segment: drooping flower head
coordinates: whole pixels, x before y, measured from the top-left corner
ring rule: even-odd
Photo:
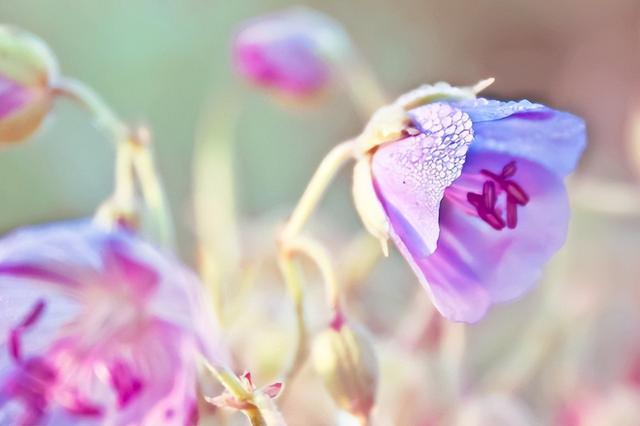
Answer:
[[[508,301],[525,293],[540,276],[542,267],[564,243],[569,219],[569,208],[563,178],[574,169],[586,143],[585,123],[576,116],[527,101],[505,102],[476,98],[474,90],[454,88],[444,84],[421,88],[398,99],[392,109],[401,109],[407,118],[400,132],[390,139],[372,148],[356,168],[355,195],[360,214],[377,237],[384,238],[387,232],[430,294],[437,309],[446,317],[454,321],[474,322],[480,319],[492,303]]]
[[[234,65],[237,71],[254,84],[291,96],[305,96],[314,94],[326,87],[331,79],[333,61],[340,57],[348,47],[349,39],[338,23],[322,13],[302,7],[296,7],[250,20],[239,29],[233,42],[232,51]]]
[[[23,140],[35,132],[39,127],[52,106],[54,97],[51,87],[58,74],[58,69],[56,59],[44,43],[32,35],[7,26],[0,26],[0,143],[17,142]]]
[[[202,286],[196,278],[176,261],[126,231],[108,231],[86,221],[46,225],[18,231],[0,241],[0,423],[21,425],[114,424],[183,425],[196,423],[196,374],[198,356],[204,356],[217,365],[224,361],[225,355],[219,344],[215,323],[204,308]]]

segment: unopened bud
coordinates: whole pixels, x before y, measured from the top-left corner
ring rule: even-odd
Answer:
[[[361,418],[367,418],[374,404],[378,379],[377,361],[374,350],[365,333],[345,323],[340,315],[328,329],[316,337],[313,345],[312,356],[315,369],[322,378],[327,389],[335,402],[341,409]]]
[[[331,79],[333,71],[332,66],[346,55],[350,48],[350,42],[346,33],[336,21],[321,13],[304,7],[296,7],[251,20],[242,26],[238,32],[232,45],[234,64],[238,72],[253,83],[266,88],[273,89],[282,94],[296,97],[314,94],[327,86]]]
[[[54,96],[51,89],[53,80],[57,77],[58,70],[56,61],[53,55],[45,44],[33,35],[8,26],[0,26],[0,143],[8,143],[21,141],[30,136],[39,128],[52,106]]]

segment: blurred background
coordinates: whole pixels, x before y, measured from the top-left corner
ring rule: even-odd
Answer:
[[[194,259],[191,202],[191,171],[193,143],[204,104],[213,99],[219,121],[239,113],[234,138],[234,172],[237,188],[237,209],[247,252],[253,245],[270,247],[277,223],[286,217],[321,158],[333,145],[358,133],[366,121],[337,87],[305,106],[279,102],[243,84],[231,72],[229,48],[235,26],[247,18],[295,4],[303,4],[325,12],[343,24],[391,98],[424,83],[442,80],[465,86],[490,76],[497,78],[486,95],[499,98],[526,98],[581,115],[587,122],[590,146],[569,186],[575,209],[568,245],[548,269],[546,281],[522,301],[495,308],[484,322],[466,329],[465,343],[456,343],[455,329],[436,351],[421,340],[417,350],[406,350],[392,338],[412,325],[403,315],[415,302],[416,280],[396,255],[378,265],[350,295],[352,315],[387,342],[377,343],[383,373],[376,420],[381,424],[487,424],[640,425],[640,127],[640,2],[636,0],[560,0],[553,2],[478,0],[371,0],[367,2],[246,0],[235,2],[204,0],[145,0],[95,1],[1,0],[0,12],[3,22],[16,25],[43,38],[57,55],[63,73],[88,83],[127,121],[149,125],[154,135],[156,156],[177,222],[180,247],[185,259]],[[90,123],[84,111],[61,101],[44,129],[30,142],[0,152],[0,229],[56,219],[90,215],[111,190],[113,153],[108,139]],[[343,173],[333,187],[311,228],[333,248],[342,247],[361,227],[351,204],[349,173]],[[292,416],[291,424],[334,424],[335,419],[321,409],[327,402],[308,393],[283,402],[285,414]],[[249,345],[243,361],[269,378],[278,366],[264,366],[255,354],[279,352],[257,338],[237,345]],[[588,424],[576,411],[593,410]],[[472,423],[487,413],[497,414],[485,423]],[[287,298],[278,283],[272,297]],[[450,395],[440,383],[456,383]],[[268,337],[283,330],[261,330]],[[298,387],[304,390],[308,380],[302,377]],[[451,368],[456,378],[445,378]]]

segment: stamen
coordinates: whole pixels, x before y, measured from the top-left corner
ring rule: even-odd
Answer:
[[[497,202],[495,183],[491,181],[486,181],[483,185],[483,194],[484,208],[488,211],[493,211]]]
[[[515,161],[511,161],[504,166],[501,173],[502,178],[506,179],[511,177],[515,175],[517,169]]]
[[[528,204],[530,197],[526,192],[513,178],[517,171],[517,166],[515,161],[511,161],[504,166],[499,174],[483,169],[479,174],[488,178],[482,185],[482,194],[471,192],[466,193],[467,201],[474,207],[478,216],[493,228],[497,230],[501,230],[507,227],[511,229],[516,229],[518,219],[517,206],[524,206]],[[499,191],[503,191],[506,195],[506,223],[502,216],[502,211],[497,206]]]
[[[504,188],[507,193],[513,198],[516,203],[523,206],[527,204],[529,200],[529,196],[516,182],[512,181],[507,181]]]
[[[510,195],[507,199],[507,206],[506,210],[507,220],[507,226],[511,229],[515,229],[517,222],[517,203]]]
[[[495,229],[498,230],[502,230],[505,226],[504,220],[496,213],[494,212],[490,212],[488,213],[481,213],[480,217],[487,223]]]
[[[20,362],[22,359],[22,346],[21,344],[22,334],[26,332],[29,328],[33,327],[43,313],[46,305],[45,300],[39,299],[19,324],[10,330],[9,335],[9,353],[12,359],[16,362]]]
[[[24,319],[21,325],[24,329],[31,327],[40,317],[44,310],[46,303],[41,298],[34,306],[27,316]]]
[[[116,361],[110,369],[112,388],[116,391],[118,399],[118,404],[119,408],[123,408],[125,406],[142,390],[143,384],[141,380],[133,374],[128,365],[121,361]]]
[[[21,347],[19,331],[18,329],[11,329],[9,337],[9,352],[12,358],[15,362],[19,362],[22,358],[21,353]]]

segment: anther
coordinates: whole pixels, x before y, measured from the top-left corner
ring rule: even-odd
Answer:
[[[467,200],[476,210],[478,216],[493,228],[497,230],[501,230],[507,227],[511,229],[515,229],[518,221],[517,206],[524,206],[529,202],[530,198],[524,189],[512,178],[517,173],[517,166],[515,161],[511,161],[504,166],[499,175],[486,169],[481,170],[480,174],[488,178],[483,184],[481,194],[470,192],[467,193]],[[504,191],[506,200],[506,223],[502,216],[501,210],[496,207],[499,191]]]

